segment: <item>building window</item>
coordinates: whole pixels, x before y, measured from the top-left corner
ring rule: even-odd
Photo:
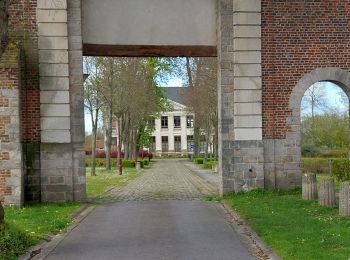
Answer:
[[[181,128],[181,117],[179,116],[174,116],[174,128]]]
[[[181,152],[181,136],[174,136],[174,148],[175,152]]]
[[[157,137],[153,136],[151,137],[150,138],[150,144],[149,148],[150,152],[154,153],[156,150],[156,138]]]
[[[161,119],[161,128],[165,129],[168,128],[168,117],[166,116],[162,116]]]
[[[162,152],[168,152],[168,136],[162,136]]]
[[[187,151],[189,152],[193,152],[194,150],[194,140],[193,135],[188,135],[187,138]]]
[[[187,128],[193,128],[194,126],[194,117],[192,116],[187,116],[186,118],[187,124]]]

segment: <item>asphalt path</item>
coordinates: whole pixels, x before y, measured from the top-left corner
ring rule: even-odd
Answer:
[[[103,259],[137,260],[171,260],[175,259],[196,260],[224,260],[235,259],[239,260],[254,259],[250,254],[221,212],[220,205],[214,202],[208,202],[196,200],[192,201],[179,201],[168,200],[164,201],[144,201],[120,202],[98,206],[45,258],[51,260],[74,259],[90,260]]]

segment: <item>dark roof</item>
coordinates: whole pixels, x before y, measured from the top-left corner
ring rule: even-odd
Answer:
[[[188,90],[188,88],[186,87],[162,87],[162,89],[166,98],[181,104],[183,105],[187,105],[185,103],[185,96]]]

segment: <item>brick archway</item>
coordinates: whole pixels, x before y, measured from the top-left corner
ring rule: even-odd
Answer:
[[[294,88],[290,96],[289,105],[291,112],[291,116],[287,118],[287,123],[290,127],[291,131],[290,134],[298,145],[300,154],[299,158],[301,159],[301,135],[300,130],[301,121],[300,114],[301,102],[304,95],[307,90],[315,83],[325,81],[332,82],[336,84],[344,91],[350,101],[350,72],[344,70],[339,68],[327,67],[329,68],[320,68],[316,69],[305,75],[300,79],[298,83]],[[300,164],[300,159],[298,163]]]
[[[297,138],[297,141],[300,141],[300,112],[301,102],[304,95],[307,90],[314,84],[318,82],[327,81],[332,82],[338,85],[345,92],[350,100],[350,72],[344,70],[339,68],[327,67],[329,68],[320,68],[316,69],[305,75],[300,79],[298,83],[294,88],[290,96],[289,105],[291,112],[291,116],[287,119],[287,123],[290,127],[290,128]]]

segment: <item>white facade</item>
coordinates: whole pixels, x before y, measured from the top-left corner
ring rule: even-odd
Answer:
[[[193,118],[193,114],[189,113],[184,105],[183,105],[171,100],[168,101],[173,105],[174,110],[162,114],[159,118],[155,119],[155,129],[153,133],[152,132],[152,137],[155,138],[155,150],[156,154],[161,154],[162,152],[167,153],[172,153],[176,152],[187,153],[188,151],[188,144],[187,140],[188,136],[193,136],[193,124],[191,128],[187,126],[187,117],[189,116]],[[176,151],[175,146],[175,137],[181,137],[181,151]],[[162,137],[168,137],[168,147],[167,151],[162,150]],[[180,117],[180,127],[175,127],[174,122],[174,117]],[[162,127],[162,117],[167,117],[168,127]]]

